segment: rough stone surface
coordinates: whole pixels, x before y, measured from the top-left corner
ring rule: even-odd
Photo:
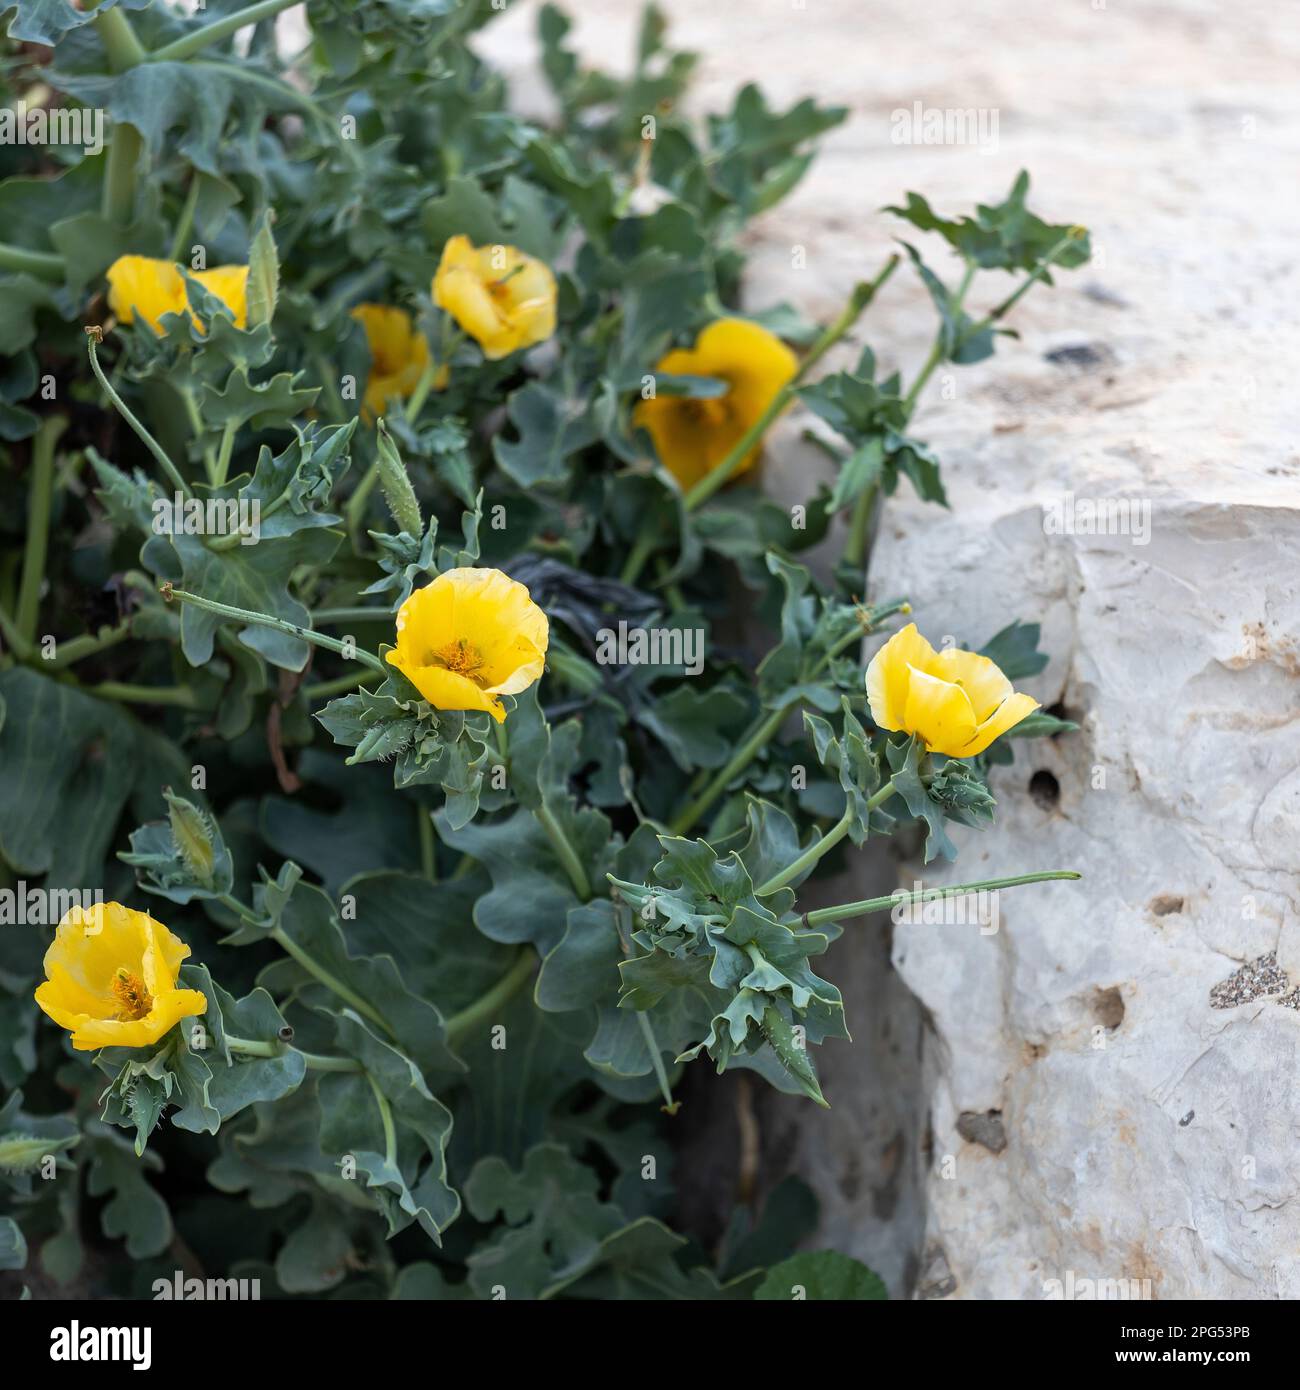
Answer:
[[[937,882],[1065,866],[1084,870],[1085,882],[1016,889],[1002,897],[999,928],[900,925],[892,957],[914,1000],[886,965],[887,923],[853,928],[829,967],[850,1000],[855,1043],[828,1052],[823,1078],[836,1108],[824,1117],[777,1102],[763,1108],[768,1160],[809,1174],[824,1202],[824,1238],[876,1265],[894,1289],[927,1297],[1036,1298],[1086,1280],[1137,1281],[1113,1289],[1155,1297],[1300,1297],[1300,1018],[1279,987],[1235,1004],[1217,987],[1244,967],[1300,978],[1300,471],[1295,341],[1299,26],[1266,0],[1093,5],[827,0],[761,5],[667,0],[676,39],[704,54],[695,105],[715,108],[750,78],[781,103],[812,93],[853,108],[800,189],[752,230],[751,304],[787,299],[824,321],[885,256],[899,225],[878,210],[912,188],[952,213],[1004,193],[1018,167],[1030,168],[1043,215],[1086,222],[1099,249],[1095,265],[1024,301],[994,361],[935,377],[916,424],[943,457],[953,512],[893,498],[875,550],[872,594],[910,593],[922,630],[978,645],[1013,618],[1040,619],[1052,664],[1026,688],[1082,722],[1078,735],[1020,746],[1014,766],[997,772],[998,827],[962,834],[955,868],[904,869]],[[922,288],[898,274],[862,325],[886,369],[917,370],[933,325]],[[913,104],[998,110],[997,149],[892,144],[891,113]],[[1043,515],[1069,496],[1150,504],[1149,544],[1125,534],[1048,534]],[[631,45],[632,6],[580,8],[577,42],[589,56],[616,67]],[[767,464],[773,490],[801,500],[816,463],[784,421]],[[521,6],[489,40],[510,67],[523,64],[535,6]],[[1011,282],[993,276],[973,294],[977,311],[998,301]],[[889,868],[874,860],[857,871],[879,882]]]

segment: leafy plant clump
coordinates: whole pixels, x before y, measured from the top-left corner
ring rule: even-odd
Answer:
[[[832,946],[839,933],[901,898],[815,906],[811,885],[869,837],[923,834],[926,858],[957,855],[950,827],[986,825],[995,812],[987,773],[1017,738],[1070,730],[1012,687],[1044,666],[1031,613],[969,649],[928,645],[944,614],[912,614],[905,594],[874,594],[866,569],[882,506],[902,482],[946,507],[940,462],[912,425],[931,374],[991,356],[1020,297],[1088,259],[1087,233],[1032,214],[1024,174],[1003,201],[948,219],[913,192],[895,208],[901,251],[863,273],[834,323],[814,325],[786,304],[741,309],[741,231],[800,182],[819,138],[847,114],[809,100],[774,110],[754,86],[701,124],[681,111],[693,56],[670,48],[659,12],[646,9],[628,79],[581,65],[560,10],[541,10],[542,62],[560,113],[546,128],[512,115],[501,78],[474,51],[497,0],[308,0],[309,43],[287,52],[273,22],[290,0],[214,0],[191,17],[159,0],[73,5],[12,0],[1,79],[9,108],[88,139],[0,144],[0,526],[0,913],[0,1266],[12,1291],[153,1297],[181,1276],[259,1279],[263,1298],[883,1298],[871,1271],[834,1252],[795,1253],[816,1227],[815,1202],[793,1177],[757,1213],[741,1203],[717,1250],[674,1228],[675,1133],[685,1067],[745,1068],[818,1113],[818,1048],[847,1035]],[[863,347],[847,370],[825,366],[901,266],[919,274],[938,314],[933,351],[909,381]],[[764,494],[760,451],[773,421],[795,406],[811,413],[830,477],[794,508]],[[1001,282],[994,309],[976,314],[969,292],[985,275]]]

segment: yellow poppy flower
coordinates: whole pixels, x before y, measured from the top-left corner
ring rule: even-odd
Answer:
[[[218,298],[230,309],[236,327],[244,331],[247,326],[247,285],[249,270],[247,265],[219,266],[210,270],[191,272],[192,278],[202,285],[204,289]]]
[[[429,361],[429,348],[424,334],[415,329],[410,315],[400,308],[366,303],[354,307],[351,316],[362,324],[372,358],[372,367],[365,390],[363,415],[370,420],[383,415],[390,398],[408,399],[413,393]],[[445,364],[435,375],[434,389],[443,390],[449,378]]]
[[[190,948],[149,915],[114,902],[70,910],[63,918],[43,961],[46,980],[35,991],[35,1001],[49,1017],[72,1034],[72,1046],[78,1050],[96,1050],[109,1046],[143,1047],[156,1042],[182,1018],[204,1013],[208,1002],[201,991],[176,987],[180,964],[190,953]]]
[[[110,308],[121,323],[130,324],[138,317],[158,333],[162,332],[161,320],[164,315],[185,313],[188,303],[184,281],[177,266],[169,261],[139,256],[122,256],[107,271]],[[222,266],[205,271],[191,272],[192,277],[230,309],[236,326],[243,330],[247,323],[247,266]]]
[[[462,568],[445,572],[406,600],[396,616],[396,649],[387,653],[387,660],[405,675],[433,707],[443,710],[486,710],[500,723],[506,718],[500,695],[520,693],[541,678],[548,644],[548,620],[524,586],[496,569]]]
[[[699,335],[693,348],[671,350],[655,367],[656,374],[716,377],[728,383],[728,390],[721,397],[697,398],[663,395],[638,402],[632,419],[651,434],[660,461],[687,491],[721,463],[798,370],[797,358],[777,337],[759,325],[729,317],[711,323]],[[751,469],[761,449],[755,447],[742,461],[732,477]]]
[[[870,661],[866,674],[866,685],[872,718],[879,728],[917,734],[931,751],[962,759],[978,754],[1040,706],[1028,695],[1014,691],[1010,681],[990,658],[956,648],[936,652],[912,623],[892,636]]]
[[[557,290],[553,274],[545,264],[507,245],[475,247],[465,235],[454,236],[447,241],[432,286],[433,299],[479,344],[488,360],[496,360],[550,338],[555,331]]]

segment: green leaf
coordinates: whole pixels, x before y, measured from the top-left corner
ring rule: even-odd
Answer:
[[[87,1182],[87,1192],[92,1198],[113,1194],[100,1213],[100,1223],[105,1236],[111,1239],[125,1239],[126,1253],[133,1259],[139,1260],[160,1254],[172,1240],[173,1228],[167,1205],[146,1180],[144,1172],[161,1170],[162,1164],[153,1154],[137,1155],[125,1140],[102,1125],[89,1141],[93,1156]]]
[[[562,1291],[570,1298],[616,1301],[728,1300],[750,1297],[757,1283],[757,1276],[745,1276],[721,1286],[709,1268],[698,1266],[684,1270],[682,1260],[687,1253],[688,1242],[658,1221],[647,1216],[604,1238],[588,1271],[558,1282],[547,1291],[550,1297]]]
[[[233,863],[215,821],[207,812],[164,789],[169,812],[168,820],[149,823],[131,834],[131,851],[118,854],[122,861],[140,870],[141,886],[173,902],[185,903],[199,899],[215,899],[231,892],[233,884]]]
[[[461,1049],[474,1083],[459,1090],[455,1106],[455,1125],[450,1153],[454,1172],[466,1171],[484,1154],[494,1154],[516,1166],[530,1147],[547,1138],[556,1104],[579,1084],[593,1076],[582,1051],[591,1034],[594,1014],[586,1009],[563,1013],[542,1011],[525,995],[516,995],[490,1029],[478,1032]]]
[[[226,1035],[264,1043],[281,1044],[291,1030],[268,992],[257,987],[239,1001],[212,980],[207,968],[201,965],[184,965],[180,973],[185,986],[200,990],[209,998],[208,1012],[182,1029],[186,1047],[193,1048],[203,1039],[203,1056],[211,1071],[206,1097],[222,1124],[255,1103],[277,1101],[297,1089],[307,1071],[301,1054],[285,1044],[282,1054],[270,1057],[250,1056],[231,1049]],[[185,1129],[195,1127],[175,1115],[172,1122]],[[200,1023],[208,1035],[205,1039],[195,1024]]]
[[[697,995],[711,1015],[707,1034],[676,1058],[686,1062],[706,1049],[722,1071],[738,1056],[754,1055],[767,1045],[804,1092],[824,1105],[803,1041],[819,1042],[830,1036],[847,1036],[839,992],[809,969],[809,957],[825,952],[830,938],[802,927],[800,918],[788,916],[795,895],[785,887],[758,900],[746,865],[735,851],[721,859],[707,842],[659,836],[664,855],[652,873],[659,887],[610,878],[639,919],[631,940],[641,951],[620,964],[623,1008],[649,1013],[652,1026],[661,1016],[665,1001],[684,993],[693,1006]],[[752,863],[763,859],[752,839],[746,850]],[[751,828],[763,830],[757,818]]]
[[[682,771],[721,767],[734,750],[735,732],[743,726],[751,711],[750,702],[733,689],[720,685],[703,692],[691,685],[681,684],[636,713],[637,720],[661,740]]]
[[[106,109],[114,125],[131,125],[139,131],[150,157],[159,161],[169,145],[202,172],[220,178],[224,161],[229,158],[228,135],[233,126],[239,130],[235,142],[254,169],[258,167],[257,135],[268,112],[309,111],[300,92],[250,59],[235,61],[201,55],[182,61],[156,61],[138,64],[117,75],[76,73],[46,68],[46,80],[91,108]]]
[[[836,738],[828,722],[806,710],[803,721],[811,735],[818,760],[837,779],[854,813],[849,833],[853,844],[862,844],[873,829],[887,833],[893,826],[892,818],[879,809],[869,810],[868,802],[884,782],[880,757],[873,751],[870,740],[846,697],[842,702],[842,733]]]
[[[280,268],[275,240],[270,227],[271,218],[268,211],[263,211],[258,220],[250,245],[249,272],[247,284],[247,322],[253,328],[272,322],[278,301],[280,278]]]
[[[755,1299],[767,1301],[803,1300],[882,1301],[889,1297],[881,1278],[859,1261],[835,1251],[827,1250],[796,1255],[771,1268],[753,1295]]]
[[[246,366],[234,367],[220,392],[210,384],[204,384],[201,412],[206,424],[212,429],[239,429],[248,424],[259,430],[286,426],[311,408],[320,392],[320,387],[298,387],[301,374],[279,373],[266,382],[255,384],[249,381]]]
[[[277,1256],[275,1266],[277,1282],[287,1294],[318,1294],[338,1286],[347,1278],[350,1264],[356,1257],[348,1224],[335,1207],[317,1197],[313,1202],[310,1217],[291,1234]]]
[[[1005,738],[1020,738],[1053,737],[1059,734],[1077,731],[1080,725],[1072,721],[1064,720],[1039,710],[1028,716],[1000,737]]]
[[[277,937],[297,960],[309,959],[316,968],[347,989],[357,1009],[391,1044],[406,1051],[427,1077],[464,1072],[464,1066],[446,1046],[444,1019],[433,1004],[409,991],[391,955],[357,956],[351,955],[333,900],[311,884],[299,883],[281,910]],[[313,972],[295,968],[301,981],[300,996],[314,1005],[332,997]]]
[[[901,742],[887,742],[884,748],[895,788],[910,814],[926,823],[927,833],[923,861],[929,864],[938,854],[950,861],[956,858],[957,852],[944,827],[945,812],[943,806],[929,795],[923,776],[922,762],[930,758],[923,744],[916,736]]]
[[[8,863],[22,874],[46,874],[45,887],[81,887],[105,882],[104,862],[125,805],[138,787],[155,797],[166,784],[189,779],[189,761],[157,735],[149,733],[120,708],[29,669],[13,668],[0,674],[3,717],[0,721],[0,846]]]
[[[0,1220],[0,1271],[20,1270],[26,1266],[28,1253],[26,1241],[21,1230],[11,1217],[3,1216]]]
[[[943,218],[934,213],[926,199],[909,191],[906,206],[884,208],[922,230],[938,232],[962,257],[985,269],[1030,270],[1065,239],[1069,242],[1055,262],[1064,268],[1077,268],[1090,258],[1090,243],[1086,234],[1070,240],[1071,224],[1048,225],[1025,207],[1030,182],[1027,172],[1019,172],[1007,197],[1001,204],[978,205],[975,217]],[[1050,276],[1044,275],[1044,283],[1051,284]]]
[[[1036,623],[1023,623],[1018,620],[1000,630],[978,653],[993,661],[1008,679],[1014,681],[1038,674],[1047,666],[1049,657],[1038,649],[1042,627]]]
[[[497,435],[493,443],[494,457],[504,472],[522,487],[564,484],[568,477],[567,459],[597,440],[598,431],[587,401],[578,395],[562,392],[547,384],[532,381],[511,395],[507,404],[507,415],[519,434],[514,442]]]
[[[0,1108],[0,1179],[14,1192],[24,1197],[32,1197],[35,1179],[44,1177],[43,1168],[48,1157],[54,1157],[58,1170],[72,1167],[65,1153],[79,1144],[82,1136],[75,1120],[65,1115],[36,1116],[23,1111],[23,1092],[14,1089]],[[10,1008],[20,1007],[15,1002]]]
[[[421,220],[424,239],[431,254],[438,255],[444,243],[453,235],[465,235],[477,246],[487,246],[506,242],[507,238],[498,219],[495,206],[474,177],[454,176],[448,180],[444,193],[426,203]]]
[[[507,1299],[536,1299],[549,1287],[588,1269],[599,1256],[601,1239],[624,1224],[618,1209],[599,1201],[597,1175],[556,1144],[543,1144],[530,1149],[518,1174],[496,1155],[483,1158],[475,1166],[466,1183],[465,1203],[476,1220],[487,1223],[500,1215],[508,1228],[468,1257],[470,1283],[481,1298],[491,1298],[501,1289]]]
[[[8,35],[12,41],[38,44],[54,47],[64,35],[94,20],[100,13],[116,7],[122,10],[133,11],[147,8],[152,0],[105,0],[98,12],[80,10],[66,0],[13,0],[6,10],[12,8],[15,12],[8,25]]]
[[[344,1055],[358,1059],[365,1073],[323,1073],[318,1084],[321,1114],[320,1145],[322,1153],[335,1164],[349,1154],[387,1224],[390,1237],[415,1222],[436,1245],[460,1211],[460,1198],[447,1183],[446,1145],[452,1124],[451,1113],[430,1093],[417,1065],[350,1012],[337,1012],[321,1005],[318,1010],[333,1018],[335,1047]],[[387,1106],[387,1116],[378,1098],[381,1094]]]

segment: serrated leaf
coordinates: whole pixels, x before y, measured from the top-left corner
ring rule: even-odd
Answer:
[[[771,1301],[801,1300],[884,1301],[889,1296],[881,1278],[859,1261],[835,1251],[819,1251],[795,1255],[770,1269],[752,1297],[758,1300]]]

